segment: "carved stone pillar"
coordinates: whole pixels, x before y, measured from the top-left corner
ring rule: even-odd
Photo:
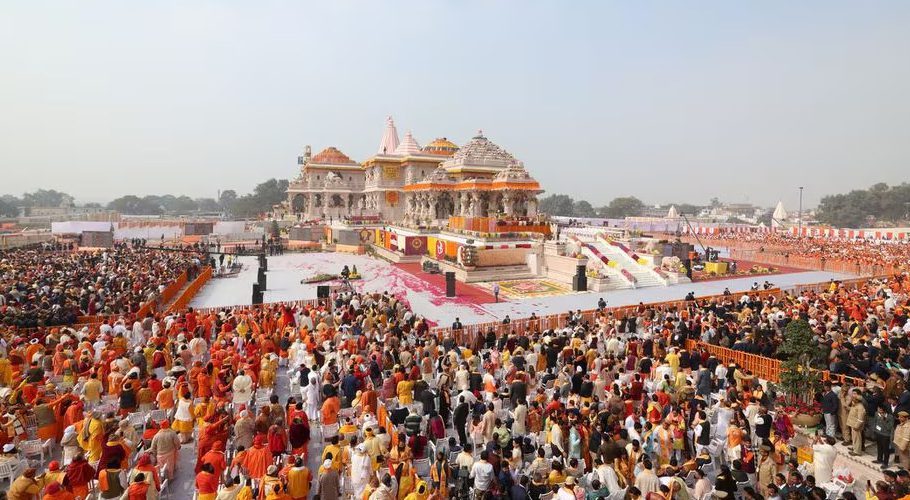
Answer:
[[[505,215],[510,216],[514,215],[514,204],[516,200],[515,196],[510,192],[505,192],[502,196],[503,211]]]

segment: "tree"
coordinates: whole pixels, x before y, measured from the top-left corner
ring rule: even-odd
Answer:
[[[17,207],[1,199],[0,200],[0,217],[18,217],[19,211]]]
[[[58,207],[64,204],[71,206],[73,198],[68,194],[51,189],[51,190],[40,189],[32,193],[24,193],[22,200],[24,206],[33,207]]]
[[[574,213],[574,200],[567,195],[558,194],[554,194],[543,198],[539,201],[539,211],[552,216],[562,216],[571,217]]]
[[[792,321],[785,326],[784,341],[778,348],[777,355],[783,359],[780,376],[780,387],[790,396],[799,399],[807,403],[813,401],[815,393],[819,386],[820,380],[819,372],[813,368],[813,363],[819,352],[818,346],[813,333],[807,321],[801,319]]]
[[[116,199],[110,202],[106,208],[117,211],[124,214],[131,215],[162,215],[164,211],[160,204],[155,203],[154,197],[150,197],[140,198],[134,195],[128,195]]]
[[[854,190],[844,194],[838,194],[825,196],[820,203],[817,214],[819,221],[839,227],[861,228],[876,224],[883,225],[900,225],[910,219],[910,184],[904,183],[900,185],[891,187],[883,183],[878,183],[866,190]]]
[[[629,196],[627,197],[620,197],[613,199],[607,207],[603,207],[601,210],[605,217],[614,218],[623,218],[629,216],[634,216],[639,215],[644,207],[644,203],[636,197]]]
[[[275,205],[280,203],[286,199],[287,193],[288,181],[284,179],[278,180],[273,178],[259,184],[254,188],[253,193],[236,198],[231,204],[228,211],[233,215],[239,217],[256,217],[263,213],[268,212]],[[222,200],[228,192],[226,191],[222,195]]]
[[[220,206],[219,202],[212,198],[198,198],[194,200],[197,206],[197,209],[202,212],[217,212],[220,210]]]
[[[232,190],[226,190],[221,193],[218,201],[222,211],[226,212],[230,212],[231,208],[238,197],[236,191]]]
[[[583,217],[590,218],[596,216],[596,212],[592,205],[588,201],[584,200],[579,200],[574,202],[573,207],[572,215],[575,217]]]

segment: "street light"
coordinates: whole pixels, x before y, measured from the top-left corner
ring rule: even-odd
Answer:
[[[802,220],[802,206],[803,186],[799,186],[799,200],[798,223],[798,238],[801,238],[802,234],[801,232]]]

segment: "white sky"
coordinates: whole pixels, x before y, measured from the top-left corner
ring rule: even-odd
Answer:
[[[825,195],[882,182],[908,182],[910,147],[910,2],[774,1],[635,2],[437,1],[330,2],[236,1],[77,1],[5,0],[0,11],[0,193],[19,194],[42,187],[68,191],[80,201],[106,201],[124,194],[183,194],[214,197],[219,188],[246,192],[263,179],[297,175],[296,157],[307,143],[316,151],[333,144],[358,161],[376,152],[386,114],[394,115],[401,135],[410,128],[421,145],[441,135],[463,144],[479,129],[522,160],[549,193],[567,193],[600,205],[619,195],[634,195],[648,202],[725,200],[796,206],[797,186],[805,185],[807,206]]]

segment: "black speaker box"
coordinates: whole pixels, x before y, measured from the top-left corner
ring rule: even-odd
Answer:
[[[318,285],[317,288],[317,298],[320,299],[325,299],[329,298],[330,294],[330,289],[328,285]]]
[[[456,297],[455,280],[455,272],[445,272],[446,284],[446,297]]]

